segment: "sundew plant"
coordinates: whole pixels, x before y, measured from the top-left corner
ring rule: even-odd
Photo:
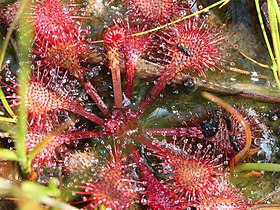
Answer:
[[[278,144],[280,110],[279,105],[280,46],[279,29],[280,15],[279,0],[249,1],[241,5],[236,0],[204,1],[182,0],[102,0],[26,0],[16,1],[0,1],[0,44],[0,100],[0,209],[156,209],[195,209],[202,210],[239,209],[280,209],[279,174],[280,170]],[[255,30],[244,29],[251,34],[244,38],[243,22],[236,21],[243,15],[256,26]],[[258,44],[252,46],[251,40],[253,35]]]

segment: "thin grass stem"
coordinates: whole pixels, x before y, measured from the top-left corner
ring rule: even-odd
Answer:
[[[189,15],[183,17],[171,22],[165,24],[152,29],[137,33],[136,33],[131,36],[138,36],[146,34],[157,31],[158,30],[165,28],[168,26],[173,25],[177,23],[181,22],[192,17],[198,16],[197,15],[209,10],[219,5],[224,6],[227,2],[228,4],[229,0],[221,0],[207,7],[197,11]]]
[[[280,11],[279,6],[277,2],[277,0],[272,0],[273,7],[275,10],[278,21],[280,24]]]
[[[244,53],[242,51],[238,51],[240,52],[240,54],[253,63],[263,68],[270,69],[271,69],[271,67],[265,64],[260,63],[257,61],[248,56]]]
[[[277,67],[276,69],[277,64],[275,60],[273,52],[271,47],[269,41],[265,28],[264,23],[261,12],[260,5],[258,0],[255,0],[256,11],[257,11],[259,21],[260,25],[263,35],[268,51],[271,59],[272,64],[271,69],[273,72],[274,78],[277,86],[280,91],[280,84],[277,72]]]

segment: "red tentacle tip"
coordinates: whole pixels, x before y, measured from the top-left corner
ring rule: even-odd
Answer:
[[[113,26],[115,27],[111,27],[106,33],[104,39],[104,44],[108,50],[109,49],[115,47],[122,43],[123,39],[124,41],[125,34],[124,30],[117,26]]]

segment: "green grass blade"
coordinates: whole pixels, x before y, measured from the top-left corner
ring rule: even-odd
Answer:
[[[106,210],[106,206],[102,204],[102,206],[101,204],[98,208],[98,210]]]
[[[269,53],[271,60],[272,64],[271,69],[272,69],[275,81],[278,88],[280,91],[280,84],[277,72],[277,64],[275,60],[273,52],[271,47],[269,41],[265,28],[264,23],[262,16],[260,7],[259,2],[259,0],[255,0],[256,11],[257,11],[259,21],[263,36]]]
[[[273,1],[269,0],[268,9],[268,14],[270,25],[270,27],[272,39],[274,51],[275,56],[276,60],[276,64],[278,71],[278,77],[280,74],[280,44],[279,31],[278,26],[276,13],[276,9],[274,6]]]
[[[16,149],[20,163],[22,168],[25,173],[31,173],[31,166],[27,160],[25,140],[26,135],[27,131],[27,126],[28,118],[27,120],[28,113],[27,115],[26,98],[26,91],[29,86],[29,76],[31,71],[30,60],[30,50],[32,49],[33,35],[33,28],[29,19],[25,18],[19,18],[19,31],[17,35],[18,44],[19,52],[20,52],[19,59],[19,64],[18,85],[19,83],[18,91],[18,95],[20,96],[19,100],[18,123],[16,134],[16,139],[15,143]],[[29,5],[24,12],[26,14],[31,13],[31,6]],[[27,2],[32,3],[28,0],[24,0],[20,3],[26,5]]]
[[[272,63],[275,62],[274,59],[274,57],[272,49],[270,45],[268,37],[265,29],[264,22],[262,17],[261,8],[260,10],[259,0],[255,0],[256,9],[258,16],[258,20],[259,18],[260,25],[263,35],[268,51],[271,59]]]
[[[221,8],[230,2],[230,0],[225,0],[224,3],[218,8]]]
[[[16,152],[8,149],[2,148],[0,148],[0,160],[9,160],[18,161],[18,157]]]
[[[6,122],[15,123],[17,122],[15,118],[14,118],[0,117],[0,121],[2,122]]]
[[[275,10],[278,21],[280,24],[280,10],[279,6],[277,2],[277,0],[272,0],[272,3]]]
[[[16,119],[17,116],[16,116],[9,105],[7,101],[4,93],[1,87],[0,88],[0,98],[4,107],[9,114],[13,119]]]
[[[270,69],[272,68],[268,65],[264,64],[263,64],[255,60],[248,56],[244,53],[241,51],[239,51],[241,55],[242,55],[247,59],[253,63],[263,68]]]

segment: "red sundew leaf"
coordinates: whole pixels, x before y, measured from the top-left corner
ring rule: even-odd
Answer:
[[[137,18],[143,23],[143,22],[147,25],[157,25],[169,22],[170,21],[176,17],[183,13],[190,13],[190,3],[187,2],[189,1],[165,0],[151,0],[153,1],[147,0],[126,0],[126,2],[130,11],[132,15],[133,16]]]
[[[139,154],[136,150],[132,150],[132,157],[136,163],[142,181],[145,183],[146,189],[143,193],[144,194],[144,198],[142,199],[144,205],[148,205],[150,210],[151,209],[162,209],[171,210],[175,209],[179,210],[180,209],[184,209],[187,207],[187,203],[184,204],[182,200],[175,194],[175,192],[169,189],[165,186],[157,179],[154,176],[145,163],[144,163]]]
[[[224,46],[230,37],[232,35],[224,36],[221,29],[217,29],[208,21],[197,18],[181,22],[178,24],[173,26],[169,26],[168,29],[162,31],[160,35],[157,36],[164,42],[161,53],[164,57],[160,59],[163,63],[166,63],[166,71],[175,76],[182,72],[189,75],[200,75],[206,78],[205,71],[209,70],[213,71],[216,69],[223,71],[222,66],[226,63],[231,63],[222,57],[229,56],[229,54],[223,52]]]
[[[49,42],[51,44],[58,39],[62,40],[62,37],[67,36],[73,36],[77,32],[74,26],[74,22],[71,18],[72,16],[68,9],[63,9],[63,4],[61,0],[45,0],[43,1],[36,1],[36,5],[34,9],[34,14],[32,15],[34,24],[35,32],[35,40],[40,40],[45,43]]]
[[[76,194],[84,196],[82,200],[76,203],[82,203],[91,202],[85,206],[84,209],[91,209],[103,204],[106,208],[115,209],[129,209],[133,208],[134,204],[134,199],[139,197],[135,193],[135,188],[133,185],[133,180],[126,175],[127,166],[124,162],[125,160],[122,155],[121,151],[115,148],[114,154],[108,146],[111,159],[106,161],[102,164],[95,164],[97,165],[90,164],[90,173],[94,173],[96,175],[92,178],[83,180],[84,185],[78,186],[81,190],[76,192]],[[87,155],[86,157],[93,159],[93,157]],[[89,161],[83,161],[86,163]],[[89,166],[85,166],[86,168]]]
[[[217,209],[226,210],[243,210],[248,208],[252,206],[253,205],[246,201],[246,197],[244,196],[240,193],[235,192],[229,184],[224,181],[221,181],[220,186],[220,191],[216,194],[209,195],[208,197],[205,197],[199,201],[199,202],[195,207],[201,210]]]
[[[47,144],[40,151],[35,157],[32,161],[32,167],[35,171],[36,170],[43,167],[51,168],[55,168],[58,159],[57,154],[57,152],[61,154],[65,153],[67,150],[65,146],[63,146],[63,144],[68,143],[70,143],[72,139],[70,137],[67,133],[63,133],[51,137],[51,138]],[[34,130],[29,130],[26,137],[26,144],[27,152],[29,152],[33,150],[36,146],[44,140],[47,135],[47,133],[38,132],[35,128]]]
[[[219,186],[218,185],[220,181],[225,175],[222,170],[226,165],[218,163],[222,156],[212,156],[211,145],[204,147],[200,144],[194,145],[191,143],[187,145],[185,141],[183,146],[176,145],[175,143],[169,143],[164,146],[160,145],[158,140],[154,137],[153,141],[143,138],[137,138],[139,142],[145,145],[149,149],[153,151],[152,155],[160,159],[160,164],[162,167],[161,173],[167,177],[164,181],[166,185],[170,187],[181,199],[188,203],[192,202],[195,203],[199,200],[218,191]]]

